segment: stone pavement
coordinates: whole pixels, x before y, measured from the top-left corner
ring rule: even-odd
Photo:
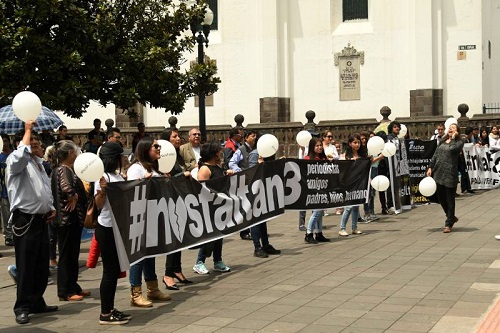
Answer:
[[[330,243],[312,246],[304,243],[304,234],[297,229],[298,212],[290,211],[268,223],[271,243],[283,253],[266,259],[253,257],[253,244],[234,235],[224,241],[223,259],[233,270],[229,273],[213,273],[203,276],[196,275],[192,270],[197,251],[187,250],[183,252],[184,274],[197,283],[171,293],[173,300],[147,309],[129,307],[128,279],[120,279],[116,296],[116,307],[131,314],[134,318],[125,326],[102,326],[98,325],[99,303],[99,284],[102,271],[101,266],[89,270],[84,267],[89,242],[82,245],[80,283],[83,288],[92,290],[92,296],[81,302],[59,302],[56,296],[56,285],[48,286],[45,296],[48,304],[57,304],[61,309],[54,314],[32,316],[30,324],[22,326],[16,324],[12,310],[16,289],[6,272],[6,267],[14,261],[12,248],[0,247],[4,256],[0,262],[0,332],[135,332],[389,332],[474,332],[495,302],[500,289],[500,243],[493,236],[500,233],[499,207],[500,201],[499,190],[457,197],[457,215],[460,220],[450,235],[442,233],[444,215],[439,205],[422,206],[395,216],[384,216],[377,222],[359,225],[365,234],[340,239],[337,234],[340,216],[331,215],[324,218],[325,234],[334,240]],[[164,256],[157,259],[157,273],[161,278],[164,268]]]

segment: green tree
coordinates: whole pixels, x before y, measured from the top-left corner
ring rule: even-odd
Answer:
[[[30,90],[37,94],[47,107],[63,111],[69,117],[80,118],[93,99],[104,106],[111,103],[123,108],[134,106],[138,102],[169,111],[175,114],[182,112],[187,98],[196,95],[201,88],[208,95],[216,91],[219,78],[214,76],[217,69],[213,62],[183,70],[180,66],[187,61],[182,55],[193,50],[195,41],[189,29],[191,20],[201,20],[205,9],[199,6],[188,8],[184,2],[159,0],[0,0],[0,106],[10,104],[14,95],[23,90]]]

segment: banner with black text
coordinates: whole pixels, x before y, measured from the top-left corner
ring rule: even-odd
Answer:
[[[119,231],[119,253],[126,254],[129,263],[120,262],[121,267],[138,262],[143,258],[161,255],[200,245],[232,234],[282,214],[285,209],[301,210],[310,209],[320,209],[356,205],[366,202],[368,194],[370,159],[365,158],[354,161],[313,161],[293,159],[283,159],[267,162],[235,174],[200,183],[192,178],[176,177],[170,179],[161,177],[144,180],[110,183],[107,192],[112,211],[112,218]]]
[[[466,143],[464,146],[463,151],[472,190],[481,189],[491,189],[500,187],[500,152],[493,152],[487,147],[483,147],[470,143]]]

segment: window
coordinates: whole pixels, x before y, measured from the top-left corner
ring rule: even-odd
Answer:
[[[206,0],[205,2],[207,3],[209,7],[212,11],[214,15],[214,17],[213,22],[211,26],[211,30],[218,30],[218,0]]]
[[[368,19],[368,0],[343,0],[342,3],[343,21],[357,20],[364,19]]]

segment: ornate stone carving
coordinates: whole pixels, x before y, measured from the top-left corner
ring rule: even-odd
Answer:
[[[334,53],[334,58],[335,66],[339,66],[339,57],[348,56],[359,56],[360,58],[360,64],[364,65],[364,51],[358,52],[354,47],[353,48],[349,42],[348,46],[344,48],[341,52]]]

